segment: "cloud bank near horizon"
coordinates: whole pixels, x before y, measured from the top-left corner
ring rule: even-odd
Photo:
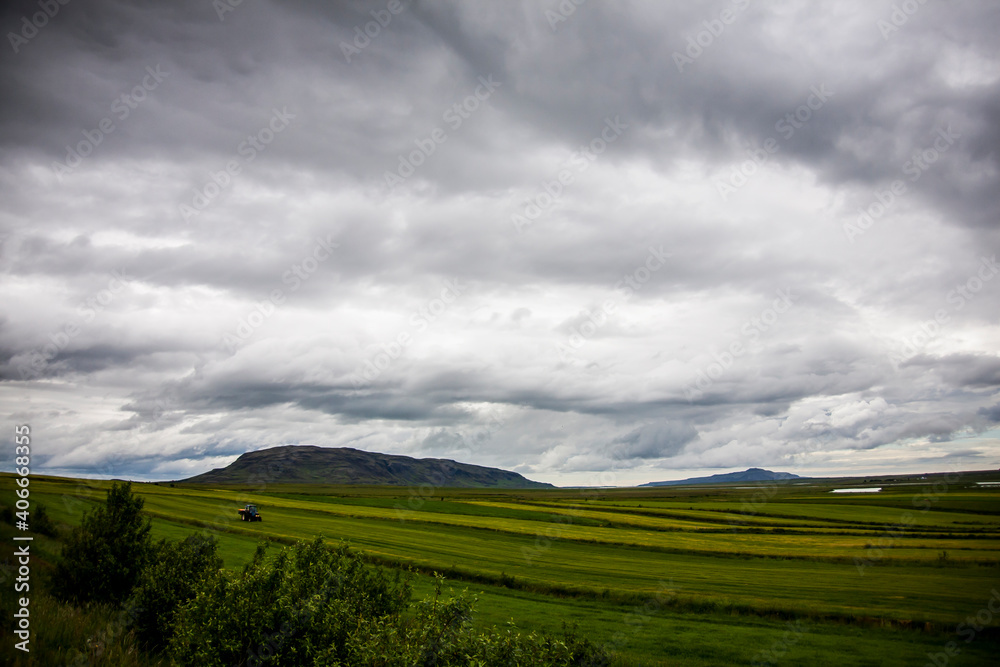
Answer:
[[[1000,9],[989,3],[848,2],[824,9],[800,2],[600,3],[312,2],[229,4],[224,2],[68,3],[42,20],[37,2],[10,2],[0,15],[6,41],[0,67],[7,99],[0,109],[0,282],[0,385],[6,425],[32,424],[37,472],[163,479],[184,477],[226,464],[244,451],[284,444],[339,446],[504,467],[553,484],[590,484],[598,475],[624,485],[755,466],[823,476],[867,471],[995,468],[1000,457],[1000,233]]]

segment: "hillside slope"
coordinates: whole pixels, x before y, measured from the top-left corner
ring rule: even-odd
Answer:
[[[750,468],[745,471],[713,475],[706,477],[690,478],[683,480],[652,482],[640,485],[644,487],[715,483],[733,483],[799,479],[801,476],[785,472],[775,472],[758,468]]]
[[[517,488],[555,488],[551,485],[529,480],[517,473],[500,469],[461,463],[446,459],[418,459],[406,456],[390,455],[347,448],[331,448],[303,445],[288,445],[245,453],[225,468],[219,468],[181,481],[188,483],[219,484],[298,483],[415,486],[426,484],[441,487]]]

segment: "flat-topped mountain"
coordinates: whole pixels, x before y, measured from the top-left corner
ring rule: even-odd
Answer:
[[[549,484],[532,481],[517,473],[500,469],[461,463],[446,459],[418,459],[406,456],[377,453],[348,448],[332,448],[304,445],[288,445],[245,453],[230,465],[183,480],[187,483],[216,484],[298,483],[303,484],[416,486],[427,484],[439,487],[516,488],[555,488]]]
[[[712,475],[705,477],[690,478],[683,480],[652,482],[640,485],[644,487],[655,486],[686,485],[691,484],[752,482],[797,479],[801,476],[785,472],[775,472],[758,468],[751,468],[746,471]]]

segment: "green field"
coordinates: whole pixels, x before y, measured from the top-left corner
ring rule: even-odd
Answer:
[[[558,631],[564,622],[577,624],[581,633],[614,649],[621,664],[707,664],[923,665],[953,640],[962,652],[949,658],[951,665],[994,665],[1000,652],[1000,615],[989,611],[990,598],[1000,587],[1000,488],[981,487],[965,479],[944,485],[885,485],[878,495],[837,495],[821,484],[582,490],[492,490],[292,486],[206,488],[200,485],[134,484],[133,489],[143,497],[157,537],[179,538],[198,530],[217,535],[227,567],[242,566],[262,539],[287,542],[321,536],[332,542],[343,540],[383,565],[416,569],[415,596],[422,597],[431,590],[430,572],[444,572],[454,587],[478,595],[477,623],[500,626],[513,619],[520,629]],[[109,483],[38,477],[32,480],[32,500],[44,503],[53,519],[72,524],[95,502],[102,502]],[[247,502],[259,505],[264,522],[242,523],[235,510]],[[981,629],[973,631],[964,621],[978,614]]]

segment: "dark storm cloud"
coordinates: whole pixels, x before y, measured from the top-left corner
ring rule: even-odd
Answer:
[[[1000,403],[993,406],[981,408],[976,412],[992,422],[1000,422]]]
[[[612,455],[622,459],[656,459],[669,457],[679,453],[686,444],[697,437],[697,431],[689,424],[677,424],[669,422],[651,424],[638,428],[612,442]]]
[[[663,465],[695,469],[823,459],[839,449],[863,453],[920,442],[927,461],[948,460],[950,446],[974,432],[985,438],[958,458],[994,456],[998,282],[984,278],[984,263],[999,250],[1000,11],[990,3],[926,3],[897,30],[886,30],[891,1],[818,8],[804,3],[584,3],[568,15],[560,3],[413,2],[386,16],[386,2],[243,3],[221,14],[212,2],[191,2],[69,3],[23,44],[7,36],[0,69],[6,100],[0,108],[0,266],[6,300],[0,316],[0,388],[19,416],[50,433],[52,470],[180,476],[223,464],[241,451],[288,442],[344,445],[423,455],[464,453],[480,462],[570,481],[578,471]],[[3,33],[19,34],[38,6],[22,0],[0,10]],[[772,312],[780,289],[793,294],[788,311]],[[540,213],[525,226],[512,223],[533,205]]]
[[[924,354],[905,362],[904,367],[910,365],[936,371],[947,384],[960,388],[979,388],[1000,387],[1000,357],[984,354],[951,354],[937,359]]]

